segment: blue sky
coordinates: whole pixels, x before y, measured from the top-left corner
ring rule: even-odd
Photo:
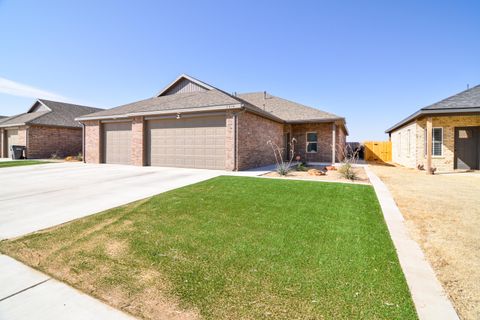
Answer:
[[[181,73],[187,73],[229,92],[267,91],[271,93],[346,117],[351,141],[386,139],[385,129],[421,107],[480,83],[480,1],[186,1],[26,1],[0,0],[0,114],[9,115],[24,112],[38,95],[101,107],[112,107],[151,96]]]

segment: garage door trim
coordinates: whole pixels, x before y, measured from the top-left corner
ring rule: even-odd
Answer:
[[[152,166],[181,167],[205,169],[216,169],[225,170],[226,148],[226,114],[224,113],[214,115],[210,113],[202,116],[190,117],[177,119],[173,118],[153,119],[146,121],[146,159],[147,165]]]

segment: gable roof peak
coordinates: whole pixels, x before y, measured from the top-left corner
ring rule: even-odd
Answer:
[[[218,89],[211,85],[198,79],[188,75],[184,73],[180,75],[174,80],[165,87],[159,92],[157,93],[155,97],[159,97],[165,95],[169,90],[173,88],[182,81],[187,81],[194,84],[199,87],[203,88],[205,91],[212,90],[218,90]]]
[[[35,100],[31,107],[28,109],[27,113],[29,113],[36,112],[38,109],[38,105],[39,105],[44,109],[41,111],[52,111],[52,109],[45,104],[42,100],[43,99],[38,99],[36,100]]]

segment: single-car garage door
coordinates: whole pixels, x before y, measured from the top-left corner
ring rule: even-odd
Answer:
[[[18,129],[8,129],[7,132],[7,146],[6,144],[7,149],[8,157],[11,158],[11,146],[14,145],[18,145],[19,143]]]
[[[149,120],[147,123],[147,159],[148,165],[155,166],[165,166],[195,168],[216,169],[225,169],[225,132],[226,120],[224,115],[219,116],[198,117],[175,119]]]
[[[103,162],[110,164],[131,164],[131,122],[115,122],[111,123],[103,123]]]

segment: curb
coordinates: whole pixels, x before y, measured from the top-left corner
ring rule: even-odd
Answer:
[[[367,166],[365,170],[375,190],[379,202],[392,240],[396,249],[400,264],[406,279],[418,316],[420,320],[458,320],[459,318],[451,302],[444,291],[431,266],[425,257],[420,247],[410,236],[405,226],[403,217],[387,187],[373,171]]]

